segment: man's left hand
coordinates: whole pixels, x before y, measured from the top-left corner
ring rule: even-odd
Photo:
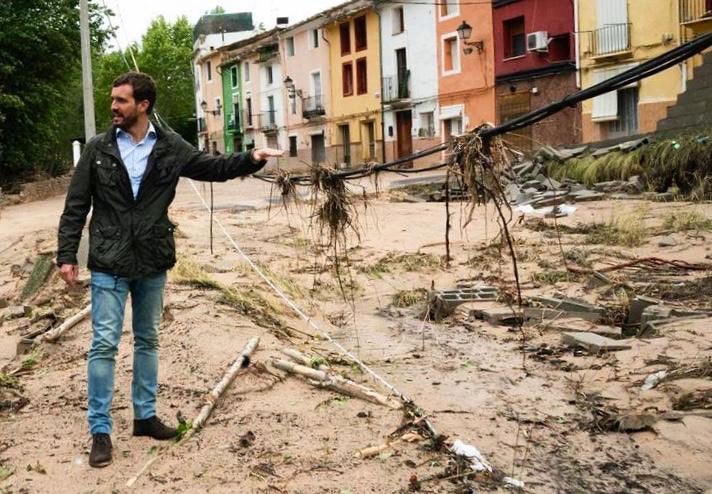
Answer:
[[[252,156],[255,161],[259,161],[264,160],[275,157],[282,157],[285,151],[271,148],[263,148],[261,149],[254,149],[252,152]]]

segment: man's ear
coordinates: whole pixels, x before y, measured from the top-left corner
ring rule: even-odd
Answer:
[[[139,110],[143,112],[143,113],[147,113],[150,105],[150,102],[147,100],[143,100],[139,102],[138,101],[137,107],[138,105]]]

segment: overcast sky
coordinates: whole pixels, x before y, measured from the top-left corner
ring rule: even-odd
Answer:
[[[239,0],[206,1],[200,0],[104,0],[106,4],[115,14],[112,22],[118,30],[117,36],[123,48],[130,42],[139,41],[153,19],[162,15],[169,21],[173,21],[184,14],[193,25],[203,15],[218,5],[222,6],[227,13],[240,12],[252,12],[254,24],[264,23],[266,28],[274,27],[277,16],[288,16],[291,23],[304,19],[325,9],[343,2],[345,0],[259,0],[255,1]]]

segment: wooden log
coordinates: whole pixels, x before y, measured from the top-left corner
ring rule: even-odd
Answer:
[[[78,324],[91,313],[91,303],[83,309],[63,322],[63,323],[39,336],[35,339],[38,343],[44,341],[55,342],[61,337],[64,332]]]
[[[397,409],[402,408],[402,403],[391,399],[367,387],[347,379],[342,376],[279,359],[274,359],[271,364],[276,368],[291,373],[303,376],[312,384],[327,388],[340,393],[367,401],[386,406],[390,408]]]
[[[241,371],[249,366],[251,355],[257,347],[259,341],[259,337],[253,337],[248,342],[243,349],[241,353],[212,390],[207,398],[208,402],[204,405],[196,418],[191,425],[191,427],[175,446],[181,445],[202,429],[217,403],[225,391],[230,385]],[[139,477],[143,474],[161,457],[158,454],[147,461],[139,471],[127,481],[126,487],[132,487],[137,481]]]
[[[313,360],[309,356],[302,353],[295,349],[289,348],[281,348],[280,351],[298,364],[310,367],[312,367]],[[319,370],[328,370],[329,366],[325,364],[320,364],[318,367]]]

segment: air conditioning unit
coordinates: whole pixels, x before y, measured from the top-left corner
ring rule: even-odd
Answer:
[[[539,32],[528,33],[526,38],[527,40],[527,51],[548,52],[548,47],[549,41],[548,32],[544,31],[537,31]]]

